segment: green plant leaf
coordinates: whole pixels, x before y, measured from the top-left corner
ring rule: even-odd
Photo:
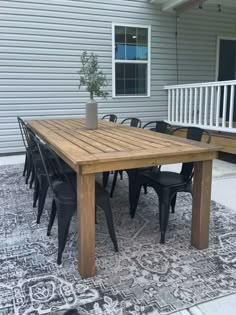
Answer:
[[[94,53],[88,54],[87,51],[84,51],[81,56],[81,68],[79,72],[80,76],[80,79],[79,88],[81,88],[81,86],[85,86],[87,90],[90,94],[90,98],[93,99],[94,95],[105,98],[108,96],[108,92],[102,89],[108,85],[107,81],[106,76],[100,68],[98,62],[98,57]]]

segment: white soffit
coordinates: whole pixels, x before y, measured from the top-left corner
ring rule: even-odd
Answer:
[[[236,0],[149,0],[151,4],[152,3],[155,3],[161,5],[161,10],[164,11],[171,12],[176,11],[180,13],[181,13],[190,9],[205,2],[208,4],[212,4],[225,6],[232,7],[236,7]]]

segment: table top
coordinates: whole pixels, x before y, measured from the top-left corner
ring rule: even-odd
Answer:
[[[159,133],[139,128],[133,128],[128,126],[110,122],[103,120],[99,120],[98,129],[94,130],[87,130],[85,127],[85,119],[78,119],[65,119],[33,120],[27,121],[27,125],[44,141],[50,145],[54,151],[70,165],[75,170],[82,173],[94,173],[108,170],[130,168],[182,162],[210,160],[216,158],[219,147],[164,134]]]

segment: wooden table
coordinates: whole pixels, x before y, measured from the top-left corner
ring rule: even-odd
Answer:
[[[191,241],[192,245],[199,249],[203,249],[208,247],[209,232],[209,218],[211,194],[212,166],[212,160],[217,158],[217,154],[218,148],[214,146],[183,139],[146,130],[135,128],[100,120],[98,130],[85,130],[85,119],[59,119],[55,120],[42,120],[28,121],[27,123],[31,129],[50,145],[54,151],[72,167],[77,173],[77,188],[78,192],[77,197],[78,212],[77,216],[78,220],[78,249],[79,255],[78,259],[80,276],[84,278],[90,277],[95,275],[95,173],[99,172],[140,167],[194,161],[194,178],[193,193],[192,216],[192,228]]]

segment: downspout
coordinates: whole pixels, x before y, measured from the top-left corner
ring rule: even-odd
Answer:
[[[179,83],[179,62],[178,47],[178,23],[179,17],[176,12],[176,63],[177,79],[177,86]]]

